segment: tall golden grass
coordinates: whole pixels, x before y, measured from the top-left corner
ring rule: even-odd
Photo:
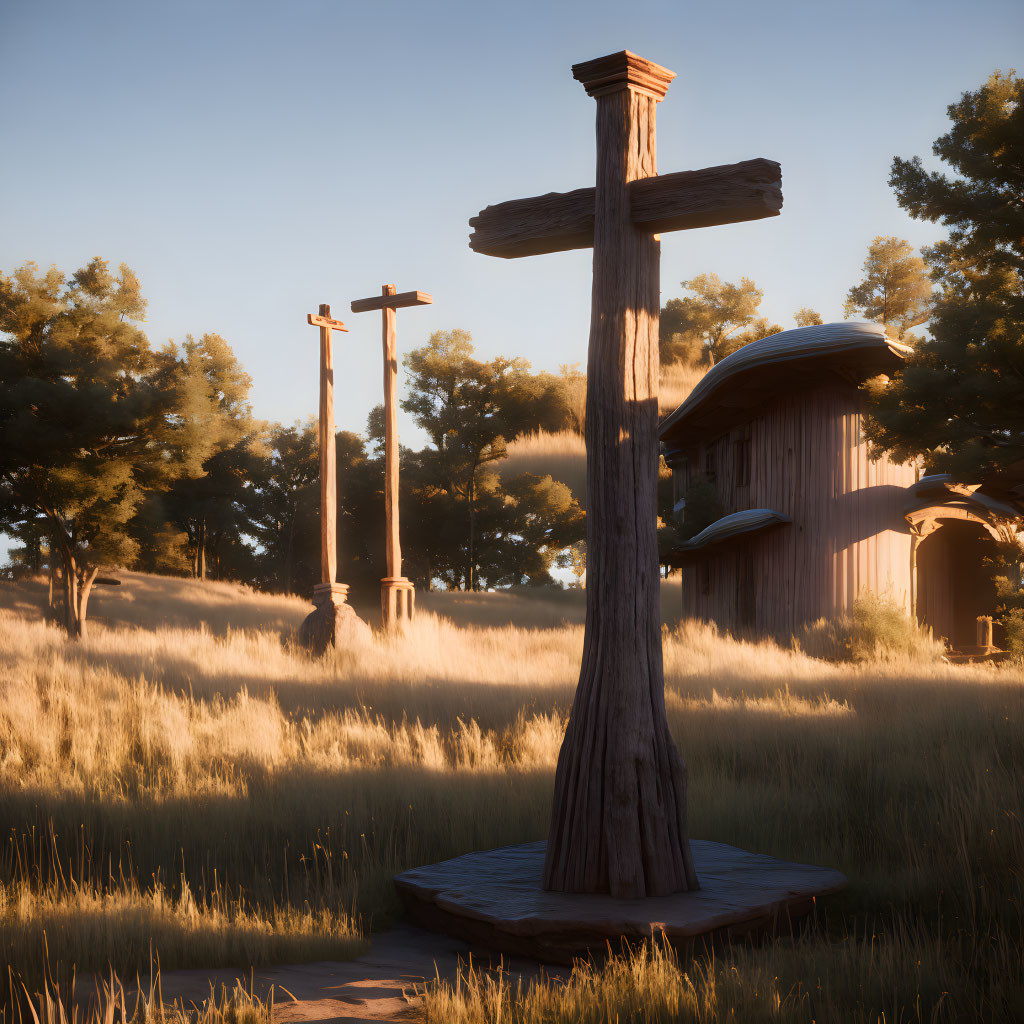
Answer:
[[[707,371],[708,367],[701,365],[687,365],[675,363],[662,365],[660,373],[659,392],[659,415],[663,416],[673,411],[687,398],[694,387]]]
[[[405,633],[378,636],[367,648],[310,661],[287,638],[308,605],[220,585],[128,576],[122,590],[99,596],[99,625],[85,642],[72,643],[39,619],[43,587],[5,584],[0,595],[0,818],[5,826],[0,872],[0,985],[19,974],[31,990],[45,977],[112,969],[124,976],[146,971],[154,948],[164,969],[347,957],[400,913],[390,878],[404,868],[483,848],[542,838],[547,830],[554,765],[577,674],[582,640],[579,595],[437,595],[436,607],[489,625],[463,625],[426,610]],[[780,1019],[942,1019],[1001,1019],[1024,999],[1024,829],[1021,824],[1024,675],[1020,670],[898,660],[838,666],[769,643],[737,643],[702,625],[666,627],[664,645],[669,723],[690,767],[691,833],[792,859],[837,866],[852,880],[849,893],[830,902],[825,919],[796,945],[735,950],[698,969],[647,956],[514,1001],[519,1020],[596,1019],[613,1004],[622,1019],[676,1019],[647,1013],[623,978],[672,998],[694,985],[703,1009],[678,1018],[715,1020],[777,1004]],[[458,1012],[483,1021],[512,1013],[512,1007],[463,985]],[[537,613],[539,602],[546,629],[509,624]],[[434,1003],[435,1017],[448,1020],[449,1004]]]

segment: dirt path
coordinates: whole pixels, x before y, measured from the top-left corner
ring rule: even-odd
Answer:
[[[413,1022],[425,1020],[422,1005],[413,990],[436,977],[454,981],[460,964],[469,961],[470,949],[465,943],[402,923],[390,931],[375,936],[368,951],[357,960],[276,966],[253,971],[252,980],[254,991],[262,999],[274,987],[274,1023],[281,1024],[296,1022],[319,1022],[323,1024],[393,1021]],[[200,1005],[210,994],[211,983],[219,992],[222,983],[231,989],[238,979],[248,989],[250,972],[227,969],[219,970],[180,970],[162,974],[163,1001]],[[532,961],[505,960],[505,966],[515,978],[536,976],[541,966]],[[473,950],[473,964],[497,966],[499,959]]]

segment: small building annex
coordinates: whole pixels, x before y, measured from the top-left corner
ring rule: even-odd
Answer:
[[[861,383],[896,370],[911,351],[874,323],[844,322],[789,330],[747,345],[712,367],[682,404],[662,421],[659,434],[671,473],[677,512],[691,484],[701,477],[713,484],[724,515],[673,551],[672,564],[682,568],[683,615],[714,622],[730,632],[787,639],[806,623],[843,611],[866,589],[894,600],[956,650],[976,644],[978,617],[995,612],[995,590],[982,562],[1000,537],[1007,537],[1024,510],[1024,503],[974,487],[956,486],[946,476],[921,476],[917,465],[870,458],[862,430],[865,397]]]

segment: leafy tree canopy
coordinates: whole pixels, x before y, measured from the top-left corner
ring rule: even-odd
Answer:
[[[929,318],[932,299],[932,287],[926,262],[916,254],[908,241],[894,236],[877,236],[870,244],[863,266],[864,278],[849,290],[844,307],[844,316],[848,318],[856,314],[883,325],[901,339],[910,340],[907,334],[910,328],[923,323]]]
[[[101,565],[123,565],[133,560],[138,546],[128,526],[148,487],[159,487],[174,475],[164,448],[169,394],[160,386],[159,368],[139,323],[147,308],[137,278],[125,264],[116,275],[98,257],[68,279],[54,267],[43,273],[28,262],[8,277],[0,275],[0,512],[7,522],[40,517],[63,564],[69,631],[83,634],[89,590]]]
[[[756,315],[764,294],[749,278],[741,278],[739,284],[723,282],[717,274],[706,272],[680,284],[693,294],[669,301],[661,311],[659,338],[662,362],[691,364],[701,362],[713,364],[744,345],[783,330],[781,326]]]
[[[921,455],[930,471],[947,471],[967,483],[998,474],[1004,479],[1021,478],[1024,465],[1024,139],[1024,83],[1013,74],[994,73],[985,84],[947,108],[953,127],[932,146],[935,154],[954,172],[926,171],[920,158],[893,160],[890,182],[902,207],[916,218],[944,224],[949,236],[924,252],[939,288],[930,323],[931,339],[923,342],[889,387],[872,387],[873,417],[867,433],[876,448],[902,460]]]
[[[797,310],[793,314],[797,327],[803,327],[823,324],[823,320],[820,314],[815,310],[807,306],[803,306]]]

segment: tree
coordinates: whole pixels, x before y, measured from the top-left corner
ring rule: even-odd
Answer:
[[[947,108],[953,127],[936,141],[932,150],[955,174],[925,171],[920,158],[894,159],[890,179],[900,205],[917,219],[940,222],[948,228],[948,236],[924,252],[939,290],[931,313],[930,339],[922,342],[888,387],[872,387],[873,416],[866,433],[875,448],[900,460],[921,457],[929,471],[946,471],[962,482],[1020,478],[1024,457],[1024,174],[1024,83],[1013,74],[994,73],[984,85]]]
[[[574,544],[582,541],[585,530],[585,517],[567,485],[547,475],[543,477],[526,473],[503,481],[495,473],[490,477],[492,501],[488,508],[492,515],[484,517],[480,548],[480,576],[491,587],[553,584],[550,569],[559,562],[560,554]]]
[[[189,335],[179,351],[172,343],[160,353],[174,398],[168,444],[179,469],[163,504],[171,521],[187,535],[192,577],[206,579],[208,559],[214,561],[220,577],[223,547],[237,544],[244,521],[244,492],[260,458],[266,456],[266,427],[254,419],[248,401],[252,378],[244,371],[227,342],[219,334],[207,333],[197,342]]]
[[[858,312],[866,319],[879,323],[894,331],[903,340],[910,328],[925,322],[929,318],[932,298],[932,287],[925,261],[915,254],[909,241],[893,236],[877,236],[870,244],[863,266],[864,278],[849,290],[844,307],[844,316],[848,318]]]
[[[262,584],[291,593],[296,593],[296,579],[317,582],[319,569],[319,533],[317,515],[319,496],[319,448],[317,423],[311,419],[304,424],[286,427],[274,423],[269,430],[268,452],[253,480],[254,494],[250,507],[250,529],[263,554]]]
[[[712,365],[740,347],[768,335],[780,332],[784,328],[756,315],[764,294],[749,278],[741,278],[739,284],[724,282],[715,273],[705,273],[681,283],[681,287],[692,292],[691,296],[669,300],[661,312],[659,331],[660,361],[665,364],[679,362],[690,364],[705,361]]]
[[[562,379],[562,391],[566,408],[568,413],[568,427],[582,437],[585,433],[585,417],[587,382],[586,375],[580,368],[580,363],[560,364],[560,375]]]
[[[129,565],[138,547],[128,527],[147,489],[165,485],[173,471],[165,455],[166,414],[170,396],[162,386],[146,336],[138,327],[146,307],[137,278],[124,263],[115,276],[98,257],[68,279],[53,266],[42,275],[33,263],[26,263],[9,277],[0,275],[0,513],[7,523],[44,519],[50,548],[62,565],[67,630],[71,636],[85,636],[90,591],[101,567]]]
[[[476,590],[476,522],[480,472],[482,467],[506,456],[505,436],[510,433],[505,414],[515,391],[515,381],[526,365],[524,361],[499,358],[485,364],[472,358],[473,349],[471,336],[466,330],[434,331],[425,347],[410,351],[403,360],[410,373],[408,395],[402,402],[402,408],[413,414],[419,426],[427,432],[435,447],[434,459],[436,476],[445,482],[450,492],[464,498],[467,510],[468,541],[465,586],[469,590]]]
[[[815,310],[807,306],[802,306],[793,314],[797,327],[803,327],[823,324],[823,320],[820,314]]]

